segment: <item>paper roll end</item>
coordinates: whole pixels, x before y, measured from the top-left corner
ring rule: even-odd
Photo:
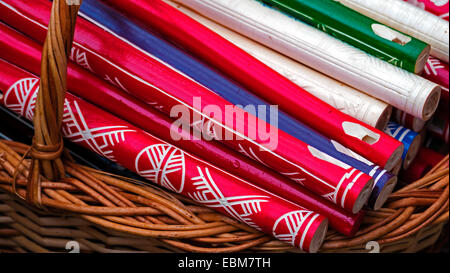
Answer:
[[[433,84],[435,86],[429,94],[424,104],[422,115],[422,119],[426,121],[430,119],[434,114],[439,104],[441,93],[441,87],[437,85]]]
[[[364,206],[367,202],[370,197],[372,190],[374,182],[373,178],[372,180],[371,178],[364,186],[361,190],[356,200],[352,209],[352,213],[355,214],[359,213]]]
[[[318,227],[312,239],[310,244],[309,251],[311,253],[317,253],[322,245],[325,239],[328,229],[328,219],[324,218]]]
[[[431,46],[429,45],[427,45],[418,57],[415,65],[415,69],[414,73],[419,75],[420,74],[422,73],[425,67],[427,62],[430,55],[431,50]]]
[[[383,168],[390,172],[391,171],[394,169],[401,160],[402,155],[404,150],[404,145],[402,144],[403,145],[399,145],[396,149],[391,155]]]
[[[380,130],[383,131],[387,126],[388,122],[389,122],[392,115],[393,109],[394,108],[390,105],[387,105],[382,113],[379,118],[375,126],[375,128]]]
[[[398,179],[396,176],[394,176],[386,182],[384,186],[381,190],[374,204],[373,208],[374,210],[378,210],[384,205],[388,198],[392,193],[397,183]]]
[[[419,133],[413,140],[410,146],[403,162],[403,169],[408,169],[412,162],[416,157],[420,149],[422,141],[421,142],[422,137]]]

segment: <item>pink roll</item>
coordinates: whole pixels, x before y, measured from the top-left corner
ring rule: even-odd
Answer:
[[[97,153],[139,174],[149,180],[170,190],[190,198],[199,203],[229,216],[254,228],[271,235],[280,240],[306,251],[317,252],[325,237],[328,223],[327,219],[320,215],[283,199],[219,169],[208,163],[175,147],[92,105],[70,94],[66,94],[62,131],[65,138]],[[0,103],[19,114],[32,119],[39,83],[39,79],[19,69],[12,69],[8,63],[0,61],[0,69],[2,76],[0,80],[0,88],[3,92]]]
[[[435,83],[440,85],[442,91],[441,100],[445,101],[448,105],[449,101],[449,65],[446,63],[436,58],[430,57],[428,60],[423,73],[423,76],[427,79]]]

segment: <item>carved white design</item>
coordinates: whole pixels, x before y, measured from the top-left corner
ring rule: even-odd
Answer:
[[[333,203],[340,204],[343,208],[345,203],[346,195],[342,196],[339,201],[337,198],[340,192],[341,191],[342,191],[341,187],[344,182],[351,178],[355,173],[355,171],[359,173],[354,177],[353,181],[350,182],[344,190],[344,192],[348,192],[357,180],[363,173],[354,168],[351,168],[345,173],[336,187],[333,187],[334,191],[330,192],[321,196],[333,202]]]
[[[256,229],[261,230],[261,228],[253,221],[251,216],[261,212],[261,203],[267,202],[270,197],[262,195],[254,195],[240,196],[226,197],[214,181],[207,167],[205,167],[203,172],[202,168],[198,167],[199,176],[192,178],[193,184],[195,187],[195,191],[188,193],[189,197],[201,204],[211,208],[222,208],[232,217],[249,225]]]
[[[80,48],[76,47],[72,47],[71,52],[71,56],[70,54],[69,59],[77,64],[82,67],[90,71],[90,72],[94,72],[90,65],[89,64],[87,57],[86,52],[82,51]]]
[[[31,121],[34,115],[34,110],[40,83],[39,79],[35,78],[24,78],[14,83],[6,92],[4,96],[4,102],[6,107],[11,110],[25,117]]]
[[[113,85],[119,88],[128,93],[129,93],[129,92],[120,81],[117,77],[115,77],[112,79],[109,75],[105,75],[105,80],[112,84]]]
[[[285,176],[299,184],[303,186],[304,186],[304,182],[306,179],[307,178],[300,177],[300,173],[298,172],[281,172],[281,174]]]
[[[302,232],[303,236],[300,240],[299,247],[302,248],[303,246],[305,236],[308,232],[309,226],[304,226],[306,220],[309,219],[311,224],[318,216],[311,217],[314,213],[310,211],[306,210],[300,210],[287,213],[278,218],[273,227],[273,233],[274,237],[281,241],[283,241],[292,245],[296,245],[295,242],[303,226],[306,229]],[[287,229],[288,233],[285,232]]]
[[[135,167],[138,174],[166,188],[175,192],[180,193],[183,191],[185,183],[185,159],[183,151],[171,145],[165,144],[157,144],[146,148],[139,153],[135,161]],[[172,174],[177,179],[171,178]]]
[[[113,147],[117,144],[125,141],[125,134],[131,132],[135,132],[135,130],[131,130],[126,126],[107,126],[92,128],[88,125],[79,105],[75,100],[71,102],[66,99],[65,102],[62,131],[64,136],[74,143],[83,143],[89,146],[91,150],[115,162],[115,158],[113,154]]]
[[[240,144],[238,144],[239,148],[239,152],[252,159],[262,164],[263,165],[268,166],[265,162],[256,155],[252,148],[253,147],[248,147],[248,151]]]

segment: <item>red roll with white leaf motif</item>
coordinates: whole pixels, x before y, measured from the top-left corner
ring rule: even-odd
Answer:
[[[320,247],[326,234],[328,222],[323,216],[280,198],[239,178],[225,172],[155,137],[108,113],[68,93],[65,102],[62,130],[64,137],[73,142],[78,144],[122,165],[148,179],[170,190],[190,198],[197,202],[271,235],[280,240],[307,251],[316,252]],[[0,60],[0,69],[3,73],[0,79],[0,89],[3,93],[0,104],[30,119],[32,118],[39,85],[39,79],[19,69],[12,69],[10,64]]]

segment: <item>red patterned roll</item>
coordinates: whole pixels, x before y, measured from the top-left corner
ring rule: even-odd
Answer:
[[[337,141],[378,165],[391,170],[400,159],[402,147],[399,142],[380,131],[346,115],[316,98],[312,95],[217,34],[169,5],[159,0],[105,0],[104,2],[113,5],[119,10],[126,13],[132,18],[142,21],[146,25],[152,27],[206,61],[239,82],[260,97],[272,104],[279,105],[282,110],[327,136]]]
[[[436,15],[444,19],[445,20],[449,21],[449,0],[403,0],[410,3],[418,7]]]
[[[320,215],[276,196],[247,182],[225,172],[185,152],[78,98],[68,94],[65,103],[62,131],[66,138],[122,165],[148,179],[170,190],[190,198],[197,202],[227,215],[235,219],[273,236],[278,239],[307,251],[316,252],[321,245],[326,234],[327,226],[327,219]],[[31,118],[34,112],[34,105],[39,85],[39,80],[27,73],[16,69],[8,69],[8,63],[1,62],[2,77],[0,84],[0,90],[5,90],[0,103],[18,113]]]
[[[244,120],[236,120],[224,126],[223,121],[230,119],[230,115],[225,115],[231,104],[219,96],[148,55],[79,17],[77,24],[72,53],[72,57],[79,65],[146,102],[153,105],[168,116],[175,105],[188,114],[189,118],[181,121],[201,130],[207,129],[208,136],[213,139],[218,135],[233,134],[231,141],[224,136],[221,141],[236,150],[271,168],[351,212],[356,213],[360,210],[368,197],[373,180],[362,172],[329,156],[264,122],[236,107],[234,109],[238,116],[249,117]],[[2,20],[42,42],[45,36],[51,3],[47,1],[38,1],[9,0],[0,2],[0,9]],[[219,108],[219,116],[210,117],[215,113],[202,113],[209,104]],[[381,134],[372,140],[382,144],[384,138]],[[264,138],[268,127],[272,133],[268,140]],[[357,124],[349,122],[349,130],[353,130]],[[249,137],[249,131],[258,131],[254,136]],[[270,143],[276,134],[277,143]],[[11,6],[2,4],[7,1]],[[195,98],[202,98],[197,103]],[[383,151],[392,147],[388,145]]]
[[[449,99],[449,65],[441,60],[431,57],[430,57],[425,67],[423,76],[427,79],[434,82],[438,84],[442,87],[442,94],[441,99],[447,102],[448,105]]]
[[[363,212],[353,215],[331,202],[317,196],[294,182],[279,175],[267,168],[237,153],[214,141],[195,140],[186,140],[182,138],[176,142],[172,138],[172,134],[187,136],[187,139],[193,139],[192,135],[185,131],[177,132],[171,129],[173,120],[122,91],[96,77],[73,63],[68,62],[68,89],[74,94],[106,110],[124,120],[133,124],[159,138],[167,141],[181,149],[200,157],[208,162],[214,162],[214,165],[228,172],[265,189],[269,189],[273,193],[306,208],[314,211],[329,219],[330,226],[335,230],[347,236],[352,236],[358,229],[363,217]],[[11,63],[36,75],[40,75],[40,63],[42,47],[33,41],[17,33],[8,27],[0,23],[0,57]],[[5,39],[9,43],[3,43]]]
[[[428,125],[428,131],[436,137],[444,141],[448,144],[449,142],[449,107],[448,102],[442,101],[441,101],[435,115],[434,116]]]
[[[441,161],[444,157],[444,156],[430,149],[424,147],[419,150],[419,152],[416,158],[412,163],[409,168],[401,173],[401,181],[407,183],[411,183],[420,179],[429,171]]]

